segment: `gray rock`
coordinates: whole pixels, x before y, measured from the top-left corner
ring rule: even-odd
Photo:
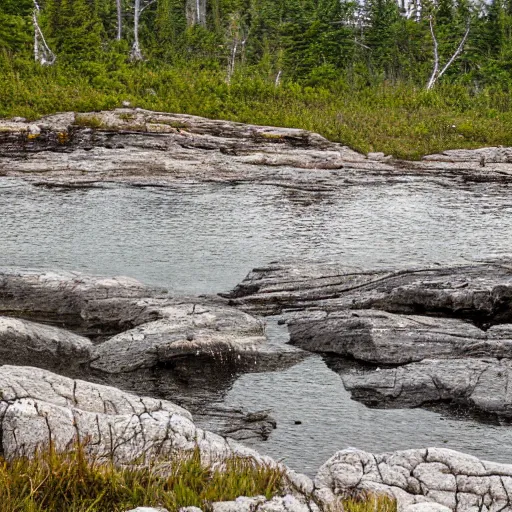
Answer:
[[[507,259],[467,265],[457,265],[449,267],[417,268],[391,270],[367,271],[355,270],[336,263],[307,263],[301,262],[273,263],[266,267],[255,269],[231,292],[223,295],[233,304],[253,313],[266,314],[278,314],[285,310],[300,310],[311,309],[328,312],[349,309],[379,309],[400,314],[426,314],[468,318],[477,323],[497,323],[512,322],[512,263]]]
[[[65,449],[78,439],[88,440],[87,450],[102,456],[112,456],[117,463],[127,463],[149,459],[198,449],[204,461],[220,461],[229,456],[236,455],[251,457],[261,463],[276,464],[271,460],[241,445],[200,429],[195,426],[188,411],[168,401],[135,396],[111,387],[71,379],[54,374],[45,370],[28,367],[2,366],[0,370],[0,426],[3,455],[10,458],[24,454],[30,455],[39,447],[48,443],[50,438],[57,449]]]
[[[313,501],[309,502],[302,496],[302,500],[295,496],[288,494],[283,497],[275,497],[268,501],[264,496],[259,496],[250,498],[246,497],[240,497],[233,501],[221,502],[211,504],[212,512],[319,512],[318,506]]]
[[[23,270],[16,271],[5,269],[0,271],[0,314],[56,325],[90,337],[99,335],[114,334],[137,325],[160,317],[157,312],[152,311],[145,315],[146,307],[144,303],[140,303],[138,299],[163,296],[166,290],[146,286],[134,279],[126,277],[102,277],[90,276],[76,272],[47,272]]]
[[[506,419],[512,419],[512,394],[507,383],[512,377],[512,361],[508,359],[454,359],[450,360],[426,360],[396,368],[377,371],[351,371],[341,374],[344,385],[352,394],[353,398],[371,406],[388,407],[415,407],[423,405],[448,404],[455,406],[462,405],[469,408]]]
[[[305,315],[289,322],[290,342],[304,349],[315,352],[331,353],[341,356],[348,356],[359,361],[380,364],[404,364],[425,359],[440,358],[483,357],[512,358],[512,325],[506,325],[493,328],[486,332],[463,320],[412,315],[400,315],[374,310],[348,310],[322,314]]]
[[[136,508],[126,512],[168,512],[167,509],[162,508],[142,507],[138,507]],[[180,509],[180,512],[182,511],[193,512],[198,512],[202,510],[195,507],[186,507],[188,508],[184,508]]]
[[[0,364],[32,365],[61,372],[70,373],[89,363],[91,355],[92,343],[88,339],[55,327],[33,323],[29,321],[6,317],[0,317]]]
[[[405,508],[403,512],[452,512],[452,509],[440,504],[434,503],[417,503],[419,504],[410,505]]]
[[[417,504],[412,510],[446,510],[442,508],[435,508],[435,503],[455,512],[466,512],[512,510],[512,466],[482,461],[475,457],[447,449],[429,448],[401,451],[374,455],[363,451],[352,449],[338,452],[320,468],[315,479],[317,498],[326,504],[335,503],[338,497],[368,493],[385,493],[393,496],[398,500],[399,510],[410,510],[406,507]]]
[[[418,178],[448,184],[463,184],[468,181],[512,182],[512,148],[483,148],[479,150],[457,150],[429,156],[418,162],[398,162],[379,153],[370,154],[368,158],[340,144],[332,143],[317,134],[298,129],[258,126],[186,115],[155,112],[131,107],[127,101],[122,108],[110,111],[77,114],[69,112],[45,117],[35,122],[0,120],[0,173],[10,176],[19,176],[38,184],[75,187],[105,182],[120,182],[138,185],[172,185],[182,181],[252,182],[280,186],[294,191],[321,192],[337,190],[351,185],[372,184]],[[481,166],[482,157],[487,164]]]
[[[91,368],[110,373],[118,373],[129,372],[143,368],[150,368],[167,363],[178,357],[204,355],[221,358],[236,357],[241,352],[256,352],[259,346],[266,342],[263,325],[260,321],[249,315],[232,308],[209,306],[198,306],[194,304],[176,304],[160,308],[160,314],[164,319],[144,324],[115,336],[95,347]]]

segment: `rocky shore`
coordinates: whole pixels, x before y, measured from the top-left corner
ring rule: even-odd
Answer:
[[[216,403],[241,373],[286,369],[314,352],[324,354],[354,398],[371,407],[443,407],[506,423],[512,419],[512,401],[508,383],[512,373],[512,260],[503,258],[462,265],[379,269],[354,269],[337,262],[277,262],[254,270],[235,289],[221,296],[179,297],[127,277],[92,276],[74,272],[0,268],[0,453],[6,458],[29,455],[50,441],[63,450],[79,439],[89,439],[91,454],[112,456],[121,465],[198,450],[205,461],[217,462],[234,455],[251,458],[259,464],[280,465],[239,443],[246,439],[269,436],[277,424],[267,411],[224,410]],[[263,127],[127,108],[87,114],[64,113],[33,122],[22,120],[0,121],[0,176],[21,178],[37,185],[65,187],[100,186],[113,182],[137,186],[171,186],[203,182],[268,184],[320,195],[355,184],[418,179],[454,184],[476,181],[505,184],[512,181],[512,151],[506,147],[469,151],[450,151],[415,162],[400,162],[379,154],[362,155],[304,130]],[[447,449],[429,448],[379,454],[349,448],[334,454],[311,479],[283,467],[289,481],[285,494],[269,500],[259,497],[212,504],[213,512],[312,512],[339,508],[340,498],[383,493],[397,498],[399,512],[444,511],[512,511],[512,465],[488,462]],[[281,315],[289,330],[291,347],[267,344],[262,316]],[[215,433],[198,427],[198,417],[214,417]]]
[[[360,154],[340,144],[330,142],[317,134],[298,129],[257,126],[225,121],[217,121],[189,115],[154,112],[136,108],[121,108],[112,111],[81,113],[70,112],[53,115],[31,122],[22,119],[0,120],[0,175],[24,178],[34,184],[52,186],[101,186],[107,183],[122,183],[138,186],[177,186],[181,184],[210,182],[239,184],[248,183],[279,186],[300,192],[324,194],[358,184],[373,185],[415,179],[428,179],[440,184],[462,184],[468,182],[511,183],[512,150],[508,148],[485,148],[477,150],[455,150],[428,156],[418,162],[399,161],[380,153]]]

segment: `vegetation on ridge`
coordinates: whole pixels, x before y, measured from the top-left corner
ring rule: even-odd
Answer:
[[[220,466],[210,467],[203,464],[198,451],[180,456],[171,461],[160,460],[149,466],[138,465],[117,467],[112,461],[89,456],[85,445],[77,445],[67,452],[59,452],[52,448],[39,451],[34,458],[20,457],[11,461],[0,459],[0,512],[122,512],[140,506],[164,507],[171,512],[185,506],[197,506],[209,511],[212,502],[232,500],[240,496],[264,496],[269,499],[283,493],[285,478],[283,471],[277,468],[255,465],[253,460],[231,457]],[[364,499],[342,499],[340,509],[349,512],[396,512],[396,503],[388,497],[370,496]]]
[[[480,3],[463,0],[262,0],[141,0],[138,36],[140,54],[134,53],[135,0],[38,0],[39,11],[34,11],[34,0],[1,0],[0,5],[0,117],[22,116],[32,119],[61,110],[87,111],[119,107],[124,99],[139,107],[255,123],[311,129],[362,152],[381,151],[399,158],[414,158],[451,148],[472,148],[491,145],[512,145],[512,0],[492,0]],[[455,52],[469,25],[469,33],[462,52],[430,91],[425,89],[434,68],[433,33],[438,43],[440,70]],[[34,36],[34,19],[37,19],[47,44],[56,57],[55,64],[42,66],[42,38]],[[39,61],[34,61],[34,38],[40,43]],[[196,4],[205,14],[194,13]]]

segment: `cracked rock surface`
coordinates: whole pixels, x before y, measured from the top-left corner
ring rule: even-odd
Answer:
[[[3,269],[0,274],[0,312],[10,316],[0,317],[0,364],[27,365],[48,369],[73,378],[80,378],[118,387],[127,391],[175,401],[197,412],[200,423],[237,439],[267,438],[275,426],[275,421],[267,413],[258,419],[252,417],[259,411],[245,411],[226,408],[220,413],[216,404],[241,373],[278,370],[296,364],[306,356],[302,351],[268,345],[262,321],[242,311],[226,306],[216,298],[198,297],[175,298],[167,295],[163,289],[148,287],[133,279],[122,277],[109,278],[90,276],[74,272],[45,272]],[[88,334],[94,342],[77,334],[71,331]]]
[[[337,496],[352,495],[366,492],[392,494],[398,501],[400,510],[409,512],[418,511],[445,511],[434,504],[442,505],[455,512],[492,512],[512,510],[512,466],[483,461],[475,457],[447,449],[437,448],[427,448],[385,453],[375,455],[355,449],[349,449],[338,452],[320,468],[315,478],[316,493],[326,502],[334,502]],[[431,502],[429,506],[418,503]]]
[[[512,420],[512,394],[508,384],[512,376],[512,361],[508,359],[468,359],[434,360],[425,360],[396,368],[377,371],[349,371],[342,374],[343,383],[355,399],[372,406],[414,407],[439,403],[443,404],[460,405],[504,419]]]
[[[142,185],[170,186],[182,183],[214,182],[221,183],[253,183],[278,186],[311,192],[331,191],[356,184],[379,184],[414,179],[431,179],[439,183],[462,184],[476,181],[512,183],[511,148],[484,148],[477,150],[448,151],[438,155],[430,155],[419,162],[396,161],[377,152],[364,156],[340,144],[330,142],[318,134],[298,129],[250,125],[227,121],[207,119],[195,116],[148,111],[140,108],[123,108],[110,111],[74,114],[70,112],[48,116],[37,121],[0,120],[0,174],[21,177],[37,184],[75,187],[114,182]]]
[[[136,396],[115,388],[63,377],[41,369],[6,365],[0,368],[0,411],[3,455],[8,458],[23,454],[30,454],[51,439],[56,448],[63,449],[70,446],[77,439],[85,439],[89,441],[87,449],[100,455],[112,455],[117,463],[129,463],[141,459],[199,449],[205,461],[221,460],[233,454],[252,457],[263,462],[272,460],[260,456],[254,451],[212,433],[200,429],[195,426],[188,411],[168,401]]]
[[[232,300],[232,304],[254,313],[265,314],[278,314],[285,310],[296,310],[315,309],[325,311],[333,311],[347,309],[379,309],[394,313],[439,315],[466,318],[483,323],[504,323],[512,320],[512,262],[507,259],[472,264],[443,267],[397,269],[373,271],[355,270],[336,263],[278,262],[253,270],[233,291],[222,295]]]
[[[291,343],[309,351],[348,356],[358,361],[379,364],[403,364],[436,358],[488,357],[493,358],[512,358],[512,325],[495,326],[488,330],[484,331],[465,321],[456,319],[409,315],[400,315],[374,310],[348,310],[329,313],[317,313],[290,321],[288,325]]]

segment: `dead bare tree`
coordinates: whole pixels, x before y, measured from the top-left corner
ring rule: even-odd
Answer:
[[[229,30],[231,42],[231,50],[228,62],[227,83],[229,84],[235,71],[237,56],[239,52],[243,54],[248,36],[243,34],[242,22],[240,14],[239,13],[232,15]]]
[[[146,9],[157,0],[134,0],[134,40],[130,56],[132,61],[140,61],[144,59],[140,46],[139,38],[139,34],[140,18],[145,9]]]
[[[186,0],[185,8],[186,12],[187,22],[188,26],[201,25],[206,27],[206,22],[207,0]]]
[[[34,58],[36,62],[46,66],[53,65],[56,60],[56,55],[51,50],[46,42],[38,20],[40,12],[40,7],[36,0],[33,0],[34,4],[33,16],[34,34]]]
[[[116,38],[119,42],[122,38],[122,0],[116,0],[117,20],[117,36]]]
[[[451,57],[442,69],[440,71],[439,52],[439,45],[435,34],[432,16],[430,16],[429,22],[431,35],[433,40],[434,62],[433,70],[427,85],[427,90],[432,89],[436,83],[443,75],[453,63],[462,53],[466,42],[470,32],[470,20],[468,19],[465,33],[459,45]]]

